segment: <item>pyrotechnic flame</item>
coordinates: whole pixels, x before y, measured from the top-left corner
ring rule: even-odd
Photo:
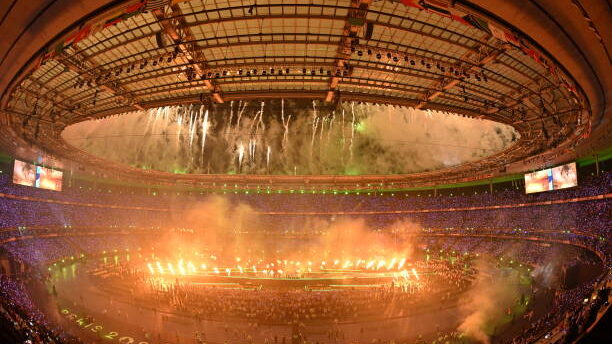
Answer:
[[[183,260],[181,260],[183,259],[179,260],[178,265],[178,269],[179,267],[180,274],[185,275],[186,275],[186,271],[185,269]]]
[[[388,265],[387,269],[390,270],[392,269],[395,264],[396,260],[396,258],[393,258]]]
[[[158,269],[159,273],[163,275],[164,274],[164,270],[162,266],[158,260],[156,263],[156,265]]]
[[[403,268],[404,265],[406,261],[406,258],[402,258],[399,263],[397,268],[398,270]]]

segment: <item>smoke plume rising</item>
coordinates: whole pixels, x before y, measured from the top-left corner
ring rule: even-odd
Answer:
[[[341,175],[413,173],[443,168],[482,158],[507,148],[518,139],[518,135],[512,127],[490,121],[467,118],[443,112],[367,104],[343,103],[334,108],[317,102],[271,100],[266,102],[231,102],[206,108],[202,105],[188,105],[159,108],[119,115],[99,120],[86,121],[67,127],[62,134],[65,140],[76,147],[92,154],[128,165],[176,173],[193,173],[300,174],[307,175],[326,174]]]
[[[469,302],[462,307],[467,314],[458,329],[477,341],[483,343],[491,343],[491,336],[495,330],[496,325],[504,315],[507,309],[512,308],[520,293],[520,289],[518,285],[519,279],[518,273],[514,270],[501,273],[494,267],[494,263],[482,260],[476,261],[476,267],[478,271],[477,278],[467,295]]]
[[[185,236],[180,230],[163,239],[167,248],[177,248],[173,252],[188,255],[192,252],[207,250],[211,253],[226,256],[225,258],[255,255],[275,259],[301,260],[314,258],[322,260],[347,259],[382,259],[392,257],[409,259],[413,252],[413,242],[402,237],[405,234],[420,230],[418,225],[405,220],[395,222],[383,231],[372,231],[363,219],[343,217],[327,219],[319,218],[303,222],[302,233],[318,234],[305,236],[291,232],[283,236],[282,224],[278,223],[278,218],[273,219],[257,213],[249,206],[241,203],[231,202],[225,197],[213,196],[186,211],[169,213],[176,217],[173,221],[193,231],[193,235]]]

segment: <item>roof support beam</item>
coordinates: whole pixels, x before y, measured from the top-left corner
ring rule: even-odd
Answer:
[[[351,8],[348,13],[346,20],[342,38],[336,54],[335,68],[332,72],[332,75],[329,82],[329,90],[325,99],[327,103],[333,100],[335,94],[343,72],[352,53],[353,40],[358,39],[358,35],[367,21],[365,20],[369,6],[372,0],[351,0]]]
[[[469,64],[468,67],[462,70],[463,73],[467,73],[477,71],[486,65],[494,61],[505,49],[492,49],[483,45],[482,45],[470,51],[462,57],[462,60],[469,59],[474,54],[478,54],[476,61],[476,63]],[[432,101],[445,92],[453,88],[463,80],[455,76],[449,71],[447,71],[445,76],[435,83],[432,87],[437,89],[437,91],[431,92],[427,92],[423,94],[420,101],[415,107],[417,109],[423,108],[428,102]]]
[[[16,89],[24,93],[32,94],[32,97],[39,98],[44,100],[63,111],[67,112],[71,112],[80,115],[84,114],[78,110],[72,105],[68,105],[65,103],[66,98],[61,92],[57,92],[35,79],[31,78],[32,79],[27,79],[37,86],[39,90],[44,90],[44,93],[37,92],[28,88],[24,88],[20,87]]]
[[[204,80],[205,87],[212,92],[211,96],[215,102],[220,103],[224,102],[221,92],[220,86],[213,80],[207,78],[207,67],[204,56],[198,49],[194,49],[191,43],[183,43],[184,41],[191,42],[196,41],[190,30],[178,5],[171,6],[172,14],[171,18],[167,18],[163,11],[158,9],[152,12],[162,27],[166,35],[177,47],[192,67],[197,75]]]
[[[111,80],[104,83],[97,84],[98,88],[124,100],[130,105],[139,110],[145,110],[139,103],[139,99],[135,97],[128,97],[129,91],[123,87],[116,81]],[[74,57],[67,57],[62,60],[62,62],[67,68],[76,73],[85,79],[93,82],[97,76],[90,71],[95,68],[96,68],[100,74],[106,74],[106,72],[94,65],[92,61],[88,61],[86,64],[80,61],[76,62],[72,61]]]

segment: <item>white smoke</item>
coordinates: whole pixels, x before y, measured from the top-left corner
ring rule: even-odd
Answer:
[[[435,111],[364,104],[346,103],[333,110],[316,102],[308,103],[292,101],[271,101],[265,104],[263,102],[220,104],[204,110],[200,105],[176,106],[129,113],[98,120],[81,122],[66,128],[62,134],[65,140],[76,147],[92,154],[128,165],[178,173],[318,174],[379,174],[412,173],[443,168],[479,159],[507,148],[517,140],[518,134],[511,127],[490,121],[473,119]]]

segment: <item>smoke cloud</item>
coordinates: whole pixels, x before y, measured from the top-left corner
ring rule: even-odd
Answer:
[[[476,160],[508,148],[518,139],[518,135],[512,127],[490,121],[473,119],[443,112],[367,104],[341,103],[335,109],[317,102],[284,101],[233,102],[211,106],[193,105],[167,107],[118,115],[98,120],[81,122],[66,128],[62,134],[67,142],[92,154],[128,165],[176,173],[325,174],[339,175],[412,173],[438,169]]]
[[[520,296],[519,275],[515,270],[499,272],[495,267],[493,262],[489,262],[482,259],[476,262],[476,266],[478,273],[477,278],[467,295],[469,301],[463,306],[463,310],[467,315],[458,328],[458,329],[477,341],[486,344],[491,343],[491,337],[497,324],[504,315],[507,309],[512,307]]]
[[[283,259],[301,261],[312,259],[331,261],[338,259],[366,259],[411,258],[415,246],[411,241],[404,238],[405,234],[420,230],[419,226],[408,221],[397,221],[382,231],[374,231],[366,225],[365,220],[358,218],[313,218],[301,224],[302,233],[310,233],[305,236],[288,231],[285,236],[281,236],[283,224],[278,224],[279,218],[257,214],[249,205],[233,202],[222,196],[213,196],[186,211],[171,212],[169,216],[177,216],[172,222],[179,223],[184,227],[162,239],[165,249],[173,255],[192,256],[194,252],[206,252],[228,259],[236,257],[255,256],[270,259]]]

